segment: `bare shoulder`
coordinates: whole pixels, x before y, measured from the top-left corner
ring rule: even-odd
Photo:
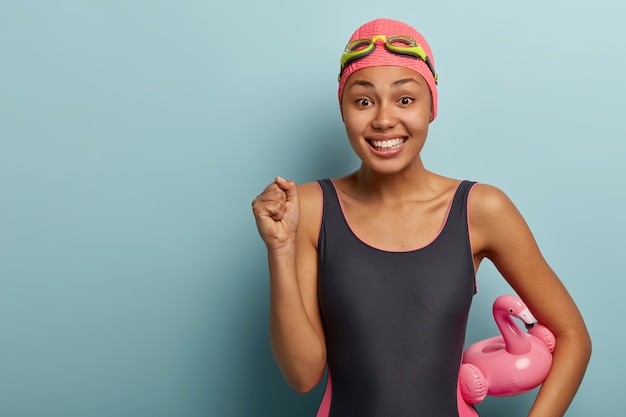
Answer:
[[[320,228],[322,215],[323,199],[321,188],[317,182],[309,182],[298,185],[298,192],[300,207],[299,232],[316,247]]]
[[[500,189],[494,186],[486,184],[478,183],[473,187],[469,201],[469,205],[472,215],[478,219],[496,216],[507,210],[514,209],[514,205],[507,195]]]
[[[323,200],[321,188],[317,182],[309,182],[298,185],[298,191],[301,213],[306,214],[312,214],[317,212],[321,213]]]
[[[310,182],[302,183],[298,185],[298,192],[302,201],[302,197],[308,200],[311,199],[321,198],[321,190],[319,185],[317,181],[312,181]]]
[[[504,192],[495,186],[484,184],[476,184],[471,192],[468,204],[472,245],[475,251],[475,255],[480,255],[490,257],[494,256],[502,248],[504,243],[510,242],[514,239],[519,239],[518,242],[532,242],[532,236],[524,219],[511,200]]]

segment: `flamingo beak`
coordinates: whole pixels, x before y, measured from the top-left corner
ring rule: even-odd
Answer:
[[[526,308],[520,312],[518,316],[526,325],[533,325],[536,321],[536,320],[528,308]]]

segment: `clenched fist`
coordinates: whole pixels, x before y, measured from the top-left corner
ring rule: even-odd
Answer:
[[[264,190],[252,203],[252,207],[258,230],[268,249],[277,249],[295,243],[295,238],[299,220],[299,205],[297,187],[294,181],[289,181],[277,176],[275,181],[267,186]]]

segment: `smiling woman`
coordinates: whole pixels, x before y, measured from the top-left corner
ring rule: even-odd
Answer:
[[[341,101],[341,108],[348,138],[356,154],[364,161],[368,161],[372,164],[383,164],[401,167],[408,163],[420,163],[418,156],[425,142],[429,124],[433,114],[431,97],[427,83],[421,76],[411,69],[395,66],[375,66],[363,69],[353,74],[346,83]],[[389,173],[388,168],[379,165],[379,170]]]
[[[432,417],[477,416],[475,409],[458,399],[457,389],[459,369],[470,305],[476,291],[475,274],[484,257],[490,259],[537,317],[557,338],[552,368],[528,416],[563,416],[583,377],[592,348],[585,324],[571,296],[545,261],[524,219],[504,193],[492,186],[438,175],[425,168],[421,154],[430,124],[437,116],[437,77],[433,55],[424,37],[412,27],[398,21],[379,19],[362,25],[352,36],[341,59],[338,96],[347,137],[362,165],[346,176],[299,185],[278,176],[252,203],[259,232],[268,249],[271,297],[271,338],[274,355],[288,383],[304,393],[317,385],[327,367],[329,380],[317,417],[420,415]]]

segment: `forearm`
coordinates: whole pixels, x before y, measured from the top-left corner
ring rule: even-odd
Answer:
[[[295,245],[289,245],[282,249],[268,251],[268,259],[270,274],[270,334],[273,353],[288,383],[295,389],[301,392],[306,392],[313,388],[322,377],[326,360],[323,342],[312,323],[307,313],[298,281],[296,264]]]
[[[557,335],[556,346],[553,356],[553,362],[551,370],[540,390],[528,417],[562,417],[571,403],[582,380],[591,354],[591,343],[587,332],[584,329],[560,336]]]

